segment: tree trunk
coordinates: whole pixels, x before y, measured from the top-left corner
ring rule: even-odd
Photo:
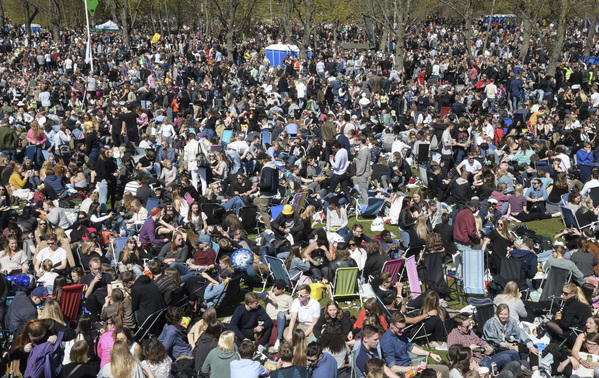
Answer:
[[[379,38],[379,51],[380,51],[384,52],[387,46],[387,45],[389,38],[389,30],[386,26],[381,28],[381,34]]]
[[[473,12],[472,5],[472,0],[469,1],[469,6],[466,11],[465,18],[465,34],[464,32],[465,43],[467,51],[469,58],[472,58],[472,16]]]
[[[61,25],[60,18],[54,18],[51,20],[52,26],[52,34],[54,42],[60,42],[60,35]]]
[[[29,3],[26,1],[23,2],[23,7],[25,18],[25,27],[26,33],[29,38],[31,37],[31,20],[32,22],[30,15]]]
[[[553,44],[552,42],[552,47],[549,60],[549,64],[547,74],[554,77],[557,69],[558,61],[562,51],[564,42],[565,35],[566,25],[567,4],[568,0],[561,0],[561,6],[558,23],[557,30],[557,38]]]
[[[522,44],[519,57],[520,61],[524,61],[528,53],[530,42],[531,31],[532,25],[530,20],[529,20],[526,16],[523,21],[523,37]]]
[[[404,51],[405,33],[405,29],[402,27],[396,29],[395,34],[395,68],[402,76],[404,73]]]
[[[165,0],[164,5],[165,10],[166,24],[168,29],[166,33],[168,35],[172,34],[171,33],[172,28],[171,27],[170,16],[168,12],[168,8]]]
[[[338,28],[339,24],[338,22],[333,22],[333,29],[332,27],[333,37],[334,45],[337,45],[338,35],[337,37],[338,32]]]
[[[5,27],[5,15],[2,1],[0,1],[0,26],[3,30]]]
[[[489,21],[487,28],[485,39],[483,46],[483,57],[484,55],[486,50],[489,37],[492,24],[492,20],[494,13],[496,0],[493,0],[492,4],[492,8],[490,16]]]
[[[128,5],[127,7],[128,1],[126,0],[124,1],[123,2],[123,6],[121,12],[121,18],[120,16],[122,31],[123,41],[128,44],[130,41],[130,26],[128,20]]]
[[[234,33],[232,30],[228,30],[226,34],[226,43],[227,55],[228,61],[233,62],[234,60]]]
[[[591,21],[588,32],[587,37],[586,43],[584,51],[584,55],[589,56],[592,54],[592,50],[594,47],[594,42],[595,32],[597,24],[597,16],[593,14]]]

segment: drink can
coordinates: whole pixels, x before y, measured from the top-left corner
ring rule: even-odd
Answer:
[[[493,376],[496,376],[498,373],[497,365],[494,361],[491,365],[491,371]]]
[[[589,363],[593,362],[593,356],[589,353],[587,356],[587,362]]]

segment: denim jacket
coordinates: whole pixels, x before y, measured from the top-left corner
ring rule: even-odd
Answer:
[[[502,347],[506,347],[509,343],[518,342],[526,344],[528,348],[535,346],[528,336],[520,326],[517,321],[510,317],[505,324],[502,324],[496,314],[495,316],[486,322],[483,329],[483,337],[485,341],[491,342]]]

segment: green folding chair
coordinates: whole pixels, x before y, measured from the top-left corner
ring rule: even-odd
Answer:
[[[340,268],[335,271],[335,278],[331,284],[331,298],[336,301],[339,297],[343,298],[359,296],[360,302],[360,308],[362,307],[363,303],[359,289],[356,294],[356,285],[360,286],[361,284],[358,278],[359,267],[347,267],[345,268]]]

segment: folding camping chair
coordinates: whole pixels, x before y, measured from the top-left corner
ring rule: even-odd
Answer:
[[[463,256],[462,267],[462,277],[461,279],[463,299],[465,299],[466,295],[483,295],[486,293],[486,289],[484,279],[484,251],[475,249],[467,249],[462,252]]]
[[[575,227],[577,230],[581,231],[585,228],[590,227],[594,228],[594,226],[599,222],[593,222],[588,225],[584,227],[580,227],[580,226],[576,217],[574,213],[570,208],[562,206],[560,206],[561,211],[562,215],[562,219],[564,224],[567,228],[571,227]]]
[[[404,259],[400,257],[400,259],[389,260],[384,263],[383,267],[381,272],[389,272],[391,275],[390,279],[391,279],[392,284],[395,285],[397,279],[402,267],[404,263]]]
[[[262,285],[262,289],[260,293],[264,292],[266,286],[268,281],[268,276],[262,278],[257,275],[253,267],[253,265],[249,265],[245,273],[244,277],[244,281],[257,284]]]
[[[422,291],[419,278],[418,273],[415,256],[411,256],[405,259],[404,264],[405,271],[407,275],[408,281],[408,286],[410,291],[410,295],[413,300],[422,294]]]
[[[374,297],[378,300],[378,301],[382,311],[384,317],[389,325],[390,319],[390,315],[391,317],[390,311],[386,308],[381,299],[377,296]]]
[[[283,260],[270,256],[266,255],[265,257],[273,280],[282,280],[285,282],[286,286],[292,295],[295,291],[296,287],[293,280],[297,281],[300,278],[301,274],[297,274],[295,277],[291,277],[284,264]]]
[[[231,130],[224,130],[223,133],[222,140],[221,138],[221,143],[223,146],[223,148],[227,148],[226,147],[231,141],[233,131]]]
[[[291,205],[294,211],[300,213],[303,208],[306,199],[308,194],[308,192],[302,192],[300,193],[295,193],[290,203],[286,203]]]
[[[123,238],[118,238],[114,239],[114,243],[111,245],[112,247],[113,262],[115,267],[118,265],[118,260],[120,253],[126,245],[128,238],[129,237],[121,237]]]
[[[255,206],[248,206],[239,208],[239,216],[243,229],[247,231],[250,230],[255,230],[257,234],[260,234],[260,228],[258,222],[258,208]]]
[[[591,188],[589,192],[589,196],[593,201],[593,206],[595,207],[599,206],[599,187],[593,187],[595,188]]]
[[[419,166],[418,168],[420,180],[423,185],[428,188],[429,186],[428,174],[427,169],[423,166]]]
[[[240,290],[240,285],[242,277],[240,274],[239,276],[235,277],[230,280],[224,295],[220,299],[214,308],[218,313],[222,313],[219,310],[226,308],[229,304],[233,308],[234,304],[239,302],[232,301]]]
[[[514,281],[516,282],[520,280],[521,274],[521,268],[522,260],[517,259],[513,258],[509,258],[505,257],[500,259],[500,263],[499,274],[507,281]]]
[[[268,144],[269,148],[272,142],[272,138],[271,133],[268,129],[263,129],[261,134],[262,144],[265,149],[268,148],[267,146]]]
[[[271,207],[271,220],[274,221],[279,214],[283,211],[284,207],[284,205],[279,205]]]
[[[445,272],[443,268],[444,260],[443,253],[437,252],[435,253],[430,253],[424,254],[424,267],[425,265],[424,279],[425,287],[438,293],[442,297],[447,295],[451,296],[451,292],[457,292],[457,289],[453,289],[448,285]]]
[[[81,308],[83,289],[85,285],[81,284],[76,284],[62,287],[60,305],[62,312],[64,316],[64,320],[69,323],[70,326],[75,327],[77,326],[79,312]]]
[[[417,164],[423,164],[429,162],[429,154],[430,144],[428,143],[422,143],[418,145],[418,153],[416,157],[415,162]]]
[[[482,338],[484,326],[488,320],[494,317],[495,311],[495,307],[493,303],[475,307],[475,314],[474,314],[476,321],[475,329]]]
[[[159,199],[155,198],[147,198],[145,208],[148,212],[149,216],[153,209],[159,205]]]
[[[363,205],[362,209],[356,211],[356,221],[360,222],[361,221],[368,221],[365,219],[359,219],[360,214],[364,217],[376,217],[379,213],[384,204],[386,199],[385,198],[369,197],[367,204]]]
[[[362,307],[363,303],[361,294],[359,289],[356,291],[356,285],[360,286],[360,281],[358,278],[359,267],[347,267],[345,268],[338,268],[335,272],[335,277],[331,285],[331,299],[334,300],[339,297],[353,297],[358,295],[360,300],[360,308]]]
[[[208,225],[218,225],[221,223],[221,219],[217,219],[215,213],[220,209],[222,212],[222,214],[226,214],[224,209],[221,205],[212,203],[203,203],[205,204],[201,204],[201,210],[206,216],[207,217],[206,221]]]
[[[568,198],[569,200],[569,195],[570,193],[569,192],[562,195],[561,199],[562,201],[562,206],[567,206]]]
[[[569,282],[572,276],[572,272],[569,270],[563,269],[556,267],[552,267],[548,272],[542,281],[540,287],[542,291],[539,299],[539,303],[550,301],[549,311],[553,312],[554,301],[561,301],[562,290],[564,285]],[[544,309],[548,307],[543,304]]]

